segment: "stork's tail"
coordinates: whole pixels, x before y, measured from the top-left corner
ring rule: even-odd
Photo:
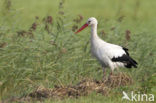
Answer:
[[[125,66],[125,67],[130,68],[132,68],[132,66],[135,68],[137,68],[137,64],[139,64],[133,59],[129,56],[129,63],[128,61],[126,65]]]

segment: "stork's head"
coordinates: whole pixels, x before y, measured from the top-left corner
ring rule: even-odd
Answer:
[[[92,17],[88,19],[87,23],[89,26],[98,24],[97,20],[95,19],[97,18]]]
[[[74,33],[77,33],[81,31],[87,27],[89,26],[93,26],[98,24],[97,20],[95,19],[97,18],[91,17],[90,17],[84,25],[79,29],[78,30],[78,31]]]

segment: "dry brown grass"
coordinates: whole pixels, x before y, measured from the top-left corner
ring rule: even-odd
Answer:
[[[124,86],[132,84],[132,78],[128,75],[124,73],[120,73],[116,74],[113,74],[109,76],[109,77],[102,81],[98,81],[90,78],[85,79],[81,81],[77,84],[72,86],[73,85],[63,86],[56,86],[53,88],[46,88],[39,86],[41,87],[36,88],[32,93],[28,94],[28,96],[20,98],[12,99],[10,100],[15,101],[25,101],[36,100],[40,100],[40,101],[46,98],[57,99],[63,99],[68,97],[71,98],[78,98],[80,96],[86,96],[93,92],[100,93],[103,95],[108,96],[108,95],[111,91],[114,88],[121,87],[119,86]]]

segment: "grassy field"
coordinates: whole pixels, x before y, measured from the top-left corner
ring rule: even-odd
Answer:
[[[46,88],[52,88],[56,85],[74,85],[76,84],[85,78],[92,78],[100,81],[102,77],[102,70],[100,64],[90,55],[90,46],[89,42],[90,38],[90,28],[87,29],[77,35],[74,34],[75,29],[85,23],[89,17],[95,17],[99,20],[98,31],[99,36],[108,42],[117,44],[129,48],[129,51],[132,56],[138,63],[138,68],[126,69],[121,67],[120,71],[129,74],[133,80],[133,85],[124,86],[113,89],[111,93],[107,96],[103,96],[102,94],[92,93],[87,96],[82,96],[77,99],[73,98],[67,98],[63,100],[59,100],[45,99],[45,103],[102,103],[114,103],[127,102],[121,100],[122,96],[122,91],[130,92],[133,91],[144,93],[156,94],[156,42],[156,12],[156,0],[81,0],[65,0],[65,2],[58,0],[0,0],[0,101],[15,97],[22,97],[27,95],[34,91],[38,86],[42,86]],[[126,37],[128,31],[130,34],[130,39]]]

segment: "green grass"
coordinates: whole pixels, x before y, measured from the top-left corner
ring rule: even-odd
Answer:
[[[90,39],[90,29],[85,30],[77,35],[74,34],[71,29],[73,25],[77,25],[80,27],[89,17],[94,16],[99,20],[98,31],[99,36],[108,42],[118,44],[129,48],[129,51],[133,58],[137,60],[139,65],[137,69],[121,69],[119,70],[128,73],[134,78],[134,85],[125,89],[125,91],[130,91],[132,90],[150,93],[156,93],[155,83],[156,55],[155,50],[156,52],[156,31],[155,6],[156,2],[153,0],[148,1],[146,0],[102,0],[79,0],[75,1],[71,0],[66,0],[63,9],[58,9],[60,0],[12,0],[12,4],[10,8],[6,8],[4,4],[4,0],[0,0],[0,45],[6,44],[6,46],[0,48],[0,101],[12,97],[20,97],[30,93],[38,86],[43,86],[51,89],[55,85],[60,85],[75,84],[85,77],[91,77],[100,80],[102,77],[102,69],[98,69],[101,65],[90,55],[90,45],[87,43]],[[111,93],[109,97],[105,97],[99,94],[97,95],[94,93],[88,96],[77,99],[70,99],[70,98],[63,100],[47,100],[44,102],[49,103],[52,101],[58,103],[97,103],[106,102],[110,103],[122,102],[121,99],[122,88],[118,88],[116,91],[120,96]],[[26,32],[30,28],[33,22],[36,22],[38,25],[36,30],[32,32],[33,37],[28,32],[25,37],[17,35],[17,31],[25,30]],[[41,20],[49,14],[53,17],[53,24],[48,24],[50,32],[45,31],[45,23]],[[77,24],[72,21],[80,14],[84,17],[82,22]],[[125,38],[125,30],[131,30],[131,40],[127,41]],[[63,16],[58,14],[58,11],[65,11]],[[121,16],[125,16],[121,22],[117,21]],[[104,30],[105,33],[104,37],[100,32]],[[35,20],[35,16],[39,16],[39,20]],[[110,28],[116,28],[113,30]]]

